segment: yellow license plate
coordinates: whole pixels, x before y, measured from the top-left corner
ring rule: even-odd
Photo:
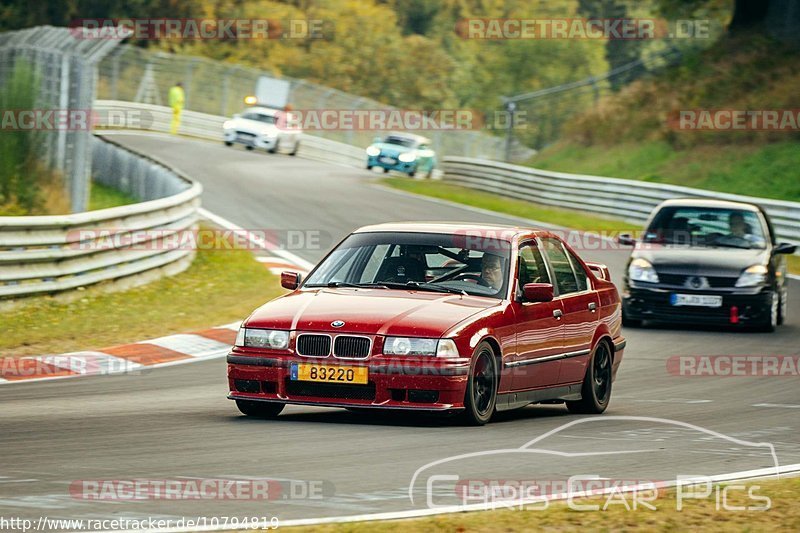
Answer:
[[[290,379],[294,381],[307,381],[333,383],[364,384],[368,384],[368,367],[362,366],[351,366],[329,365],[298,363],[292,363],[290,369]]]

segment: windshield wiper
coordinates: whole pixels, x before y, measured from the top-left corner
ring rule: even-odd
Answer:
[[[355,283],[339,281],[334,281],[323,284],[325,285],[320,284],[308,285],[308,287],[317,287],[338,288],[381,288],[386,289],[390,288],[383,284],[373,283]]]
[[[456,294],[464,296],[469,296],[464,290],[448,287],[426,282],[410,281],[404,284],[402,283],[384,283],[390,288],[415,289],[427,290],[433,292],[438,292]]]

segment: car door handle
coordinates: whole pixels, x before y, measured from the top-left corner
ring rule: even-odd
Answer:
[[[597,305],[595,302],[592,302],[588,304],[588,309],[595,313],[597,306]]]
[[[556,319],[560,320],[563,315],[563,313],[560,309],[557,309],[553,310],[553,315]]]

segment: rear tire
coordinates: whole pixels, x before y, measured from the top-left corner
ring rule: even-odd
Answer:
[[[463,419],[467,424],[479,426],[488,423],[493,415],[495,410],[499,377],[496,356],[489,342],[483,341],[475,349],[464,400],[465,408]]]
[[[283,403],[242,400],[236,400],[237,408],[244,414],[250,417],[269,419],[277,417],[285,407]]]
[[[596,346],[587,368],[581,391],[582,399],[577,401],[567,401],[566,406],[571,413],[578,414],[600,414],[605,411],[610,401],[612,385],[612,352],[607,342],[603,341]]]
[[[299,139],[295,144],[292,151],[288,155],[292,156],[296,156],[298,152],[300,144]]]

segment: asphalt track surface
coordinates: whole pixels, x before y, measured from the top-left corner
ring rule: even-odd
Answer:
[[[745,441],[772,443],[780,465],[800,463],[800,396],[797,377],[680,377],[667,372],[666,359],[679,355],[718,355],[799,354],[800,292],[792,280],[789,323],[773,334],[685,328],[626,329],[628,344],[607,414],[556,432],[535,445],[539,448],[563,453],[510,452],[457,459],[423,471],[414,486],[415,502],[409,500],[409,484],[416,471],[431,461],[489,450],[518,448],[533,439],[583,417],[568,414],[562,406],[533,406],[504,414],[483,428],[464,427],[446,420],[405,415],[358,415],[343,410],[290,406],[276,422],[243,418],[226,396],[225,360],[221,359],[121,376],[103,376],[0,386],[0,515],[17,517],[108,518],[206,516],[276,516],[282,520],[396,511],[425,507],[429,473],[457,475],[462,479],[562,480],[573,474],[629,480],[669,480],[680,474],[709,475],[775,466],[769,450],[720,437],[703,429]],[[329,247],[359,225],[396,220],[444,220],[516,223],[520,221],[384,190],[374,185],[375,173],[286,156],[250,152],[213,143],[149,135],[116,135],[114,139],[170,163],[204,184],[203,207],[247,229],[320,230],[320,248],[292,250],[302,258],[316,262]],[[283,480],[283,489],[270,500],[179,501],[159,499],[132,502],[84,500],[69,493],[75,480],[126,480],[134,479],[263,478]],[[609,264],[617,282],[626,257],[625,251],[582,251],[584,258]],[[432,504],[459,503],[451,484],[433,480]],[[619,419],[626,417],[656,417],[664,421]]]

